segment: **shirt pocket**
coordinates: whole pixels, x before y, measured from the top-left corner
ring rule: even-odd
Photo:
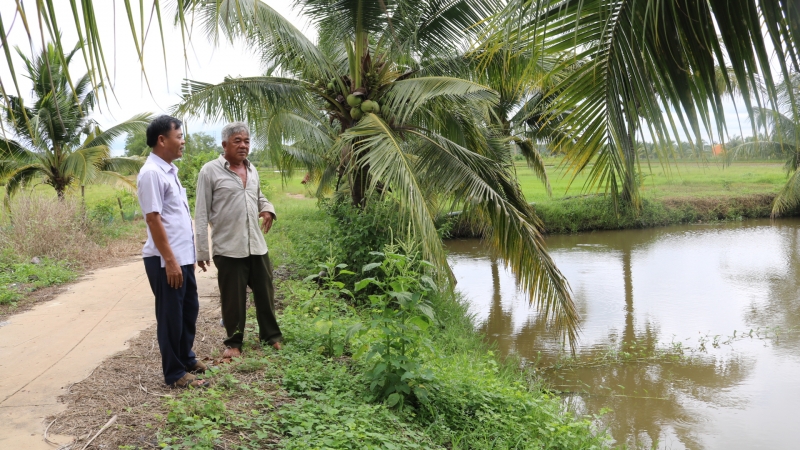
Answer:
[[[179,187],[180,196],[184,203],[188,206],[188,200],[186,188],[182,187]]]

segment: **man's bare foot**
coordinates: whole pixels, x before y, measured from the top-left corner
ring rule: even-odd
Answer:
[[[272,346],[274,349],[279,351],[282,350],[282,346],[280,342],[275,342]]]
[[[241,350],[237,348],[229,347],[228,346],[222,355],[222,359],[224,360],[228,360],[229,361],[235,358],[241,357]]]

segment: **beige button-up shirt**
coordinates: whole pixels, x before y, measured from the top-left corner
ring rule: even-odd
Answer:
[[[274,207],[263,195],[260,189],[260,182],[257,170],[247,159],[244,163],[247,170],[246,187],[239,176],[230,169],[230,165],[221,154],[217,159],[206,163],[199,172],[196,192],[195,225],[195,236],[197,261],[208,261],[214,255],[238,258],[266,254],[268,249],[259,225],[259,213],[266,211],[275,214]],[[208,224],[212,229],[211,237],[213,248],[209,253],[208,234]]]

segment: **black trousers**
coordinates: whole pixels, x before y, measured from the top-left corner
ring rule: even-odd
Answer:
[[[223,322],[228,336],[224,343],[228,347],[241,349],[244,335],[246,316],[246,287],[250,287],[253,293],[260,340],[270,345],[282,340],[282,335],[276,320],[274,306],[274,292],[272,266],[268,254],[262,255],[253,255],[243,258],[234,258],[216,255],[212,258],[217,268]]]
[[[165,267],[161,267],[160,256],[143,258],[146,272],[155,298],[155,308],[157,323],[157,338],[162,359],[162,368],[166,384],[171,385],[185,375],[188,369],[192,368],[197,362],[195,354],[192,350],[196,331],[196,322],[199,310],[199,305],[194,264],[181,266],[184,282],[182,288],[174,289],[168,285]]]

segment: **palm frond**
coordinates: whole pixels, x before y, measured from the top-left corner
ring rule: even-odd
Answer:
[[[115,171],[107,170],[98,170],[95,174],[92,180],[92,184],[104,184],[109,186],[122,188],[130,192],[136,192],[135,178],[121,174]]]
[[[489,106],[497,102],[497,94],[487,87],[470,81],[451,77],[420,77],[393,82],[386,95],[387,101],[381,110],[396,118],[399,122],[404,123],[419,108],[432,99],[445,98],[453,102],[473,102]]]
[[[367,114],[356,126],[341,134],[342,144],[351,144],[358,163],[349,170],[355,170],[368,165],[370,176],[370,189],[375,190],[380,183],[389,188],[383,192],[391,191],[391,195],[397,199],[403,211],[405,219],[411,226],[414,234],[420,242],[424,258],[431,260],[442,270],[449,271],[445,254],[434,223],[435,216],[431,211],[425,197],[425,192],[415,175],[414,164],[404,150],[402,141],[393,131],[390,126],[379,117],[373,114]]]
[[[241,39],[251,47],[258,49],[263,61],[269,65],[281,67],[294,73],[303,73],[307,79],[321,79],[328,80],[336,74],[333,66],[326,56],[298,29],[262,0],[218,0],[214,1],[196,0],[183,0],[184,10],[193,12],[198,16],[207,36],[215,42],[219,39],[220,32],[230,40]],[[182,21],[186,19],[177,18]]]
[[[246,77],[244,78],[227,78],[220,84],[211,84],[188,80],[183,85],[183,101],[173,108],[173,112],[180,115],[201,116],[216,120],[257,122],[261,119],[268,117],[276,110],[302,111],[307,109],[312,100],[304,87],[304,83],[293,79],[274,77]]]
[[[537,307],[573,347],[577,344],[579,318],[572,299],[568,283],[548,254],[543,236],[540,231],[541,223],[525,199],[513,174],[507,170],[503,164],[475,153],[439,136],[428,136],[411,131],[422,139],[417,151],[419,155],[417,170],[435,192],[447,192],[453,197],[454,201],[463,205],[467,214],[477,214],[485,224],[485,238],[516,276],[521,287],[528,293],[531,303]]]
[[[30,164],[17,167],[5,180],[5,189],[6,193],[4,202],[7,208],[9,204],[9,201],[20,189],[28,184],[40,174],[41,170],[41,166],[34,164]]]
[[[99,146],[108,146],[116,139],[124,134],[133,133],[144,131],[152,119],[151,113],[140,113],[123,122],[119,123],[104,131],[102,131],[97,128],[89,135],[82,145],[85,148]]]
[[[514,137],[510,140],[519,150],[521,155],[524,156],[528,166],[545,186],[547,191],[548,195],[552,195],[551,187],[543,159],[540,153],[529,139],[523,139],[518,137]]]
[[[110,152],[107,146],[96,146],[94,147],[85,147],[73,151],[64,159],[61,170],[65,177],[75,178],[83,184],[91,184],[96,176],[100,167],[109,156]]]
[[[97,165],[98,170],[106,172],[114,172],[126,174],[135,174],[140,170],[146,159],[142,157],[110,157],[108,158],[104,158],[101,163]]]

